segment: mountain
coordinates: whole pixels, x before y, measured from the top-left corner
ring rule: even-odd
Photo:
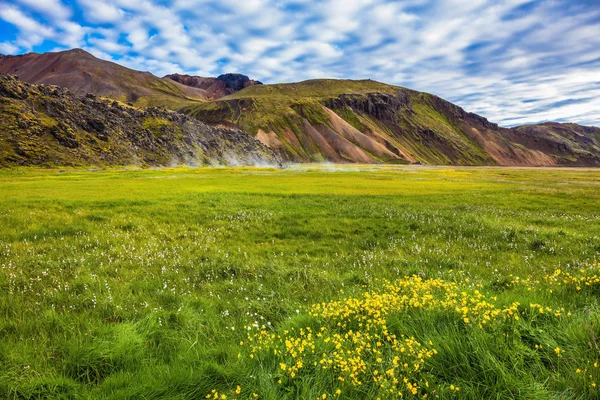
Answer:
[[[183,163],[195,165],[204,164],[250,165],[261,164],[279,165],[279,161],[273,151],[241,130],[210,127],[193,118],[160,108],[139,109],[116,101],[98,98],[91,94],[81,97],[67,89],[54,86],[23,83],[14,76],[0,74],[0,166],[29,165],[59,166],[116,165],[167,166]]]
[[[43,53],[45,54],[32,53],[16,56],[0,56],[0,73],[16,75],[23,81],[38,84],[49,84],[69,88],[72,92],[82,95],[89,93],[135,104],[141,106],[163,106],[168,108],[175,109],[192,102],[203,101],[207,98],[205,91],[178,83],[170,79],[161,79],[148,72],[143,72],[130,69],[115,63],[99,59],[81,49],[75,49],[67,51]]]
[[[249,77],[241,74],[228,73],[219,76],[215,78],[211,77],[204,77],[176,74],[167,75],[164,78],[170,79],[184,85],[204,90],[207,99],[214,100],[234,93],[250,86],[257,85],[262,85],[262,82],[249,79]]]
[[[554,123],[528,125],[506,129],[434,95],[369,80],[342,80],[320,79],[295,83],[266,85],[239,74],[227,74],[212,78],[175,74],[160,78],[149,73],[132,70],[111,62],[101,60],[80,49],[63,52],[0,57],[0,71],[15,74],[27,82],[51,84],[68,88],[77,95],[89,93],[141,106],[161,106],[182,112],[193,118],[182,120],[188,125],[192,119],[213,126],[245,130],[248,143],[258,140],[273,154],[287,162],[423,163],[441,165],[571,166],[600,166],[600,128]],[[168,119],[175,127],[183,117],[172,115]],[[64,118],[72,120],[67,114],[55,116],[59,122]],[[106,110],[100,107],[99,115],[105,115]],[[89,132],[86,126],[79,126],[82,131]],[[151,111],[136,110],[143,115]],[[213,143],[221,141],[216,135]]]
[[[505,129],[436,96],[369,80],[358,81],[344,80],[312,80],[291,84],[265,85],[253,86],[215,101],[192,105],[182,109],[186,113],[210,124],[241,127],[287,160],[297,162],[322,161],[372,163],[415,163],[469,165],[506,165],[539,166],[565,165],[600,166],[600,128],[583,128],[574,124],[544,124]]]

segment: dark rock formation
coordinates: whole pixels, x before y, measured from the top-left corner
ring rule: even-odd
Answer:
[[[116,101],[99,99],[92,95],[79,97],[67,89],[48,85],[34,85],[22,82],[13,76],[0,74],[0,165],[124,165],[163,166],[179,164],[223,164],[230,165],[279,164],[278,159],[271,150],[242,130],[207,126],[196,119],[161,108],[137,109]]]
[[[233,91],[234,92],[239,91],[249,86],[259,84],[261,86],[262,82],[251,80],[247,76],[240,74],[232,73],[228,73],[219,76],[215,79],[218,81],[221,81],[225,83],[225,87]]]

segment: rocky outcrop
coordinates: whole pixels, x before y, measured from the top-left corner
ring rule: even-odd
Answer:
[[[212,77],[203,77],[180,74],[175,74],[167,75],[163,78],[170,79],[181,84],[191,87],[193,87],[205,90],[215,83],[216,78]]]
[[[13,76],[0,74],[0,165],[125,165],[162,166],[182,164],[196,165],[209,164],[240,165],[271,164],[276,165],[280,162],[273,151],[239,129],[211,127],[193,118],[161,108],[137,108],[115,101],[98,98],[91,94],[79,97],[67,89],[48,85],[33,85],[22,82]]]
[[[249,86],[258,85],[262,85],[262,82],[258,81],[250,80],[247,76],[240,74],[232,73],[228,73],[219,76],[215,79],[218,81],[224,82],[226,88],[231,90],[235,92],[239,91]]]
[[[594,127],[588,127],[570,123],[561,124],[552,122],[538,124],[526,125],[510,129],[501,130],[503,136],[511,141],[529,149],[540,151],[550,155],[562,165],[571,166],[600,166],[600,128]]]
[[[398,112],[409,110],[410,100],[410,96],[404,92],[398,92],[397,94],[377,93],[372,93],[367,95],[357,94],[343,94],[337,97],[329,99],[324,102],[325,106],[331,109],[340,109],[348,107],[355,112],[370,115],[379,120],[386,121],[393,121]]]

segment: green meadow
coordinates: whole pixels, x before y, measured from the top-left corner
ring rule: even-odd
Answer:
[[[420,398],[460,399],[600,399],[600,239],[600,170],[304,165],[281,170],[250,168],[187,168],[107,171],[13,169],[0,171],[0,399],[365,399]]]

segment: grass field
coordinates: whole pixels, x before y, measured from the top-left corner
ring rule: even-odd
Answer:
[[[284,169],[180,169],[104,171],[0,170],[0,398],[197,399],[201,398],[318,399],[436,398],[445,399],[600,399],[600,264],[600,170],[395,167],[303,167]]]

